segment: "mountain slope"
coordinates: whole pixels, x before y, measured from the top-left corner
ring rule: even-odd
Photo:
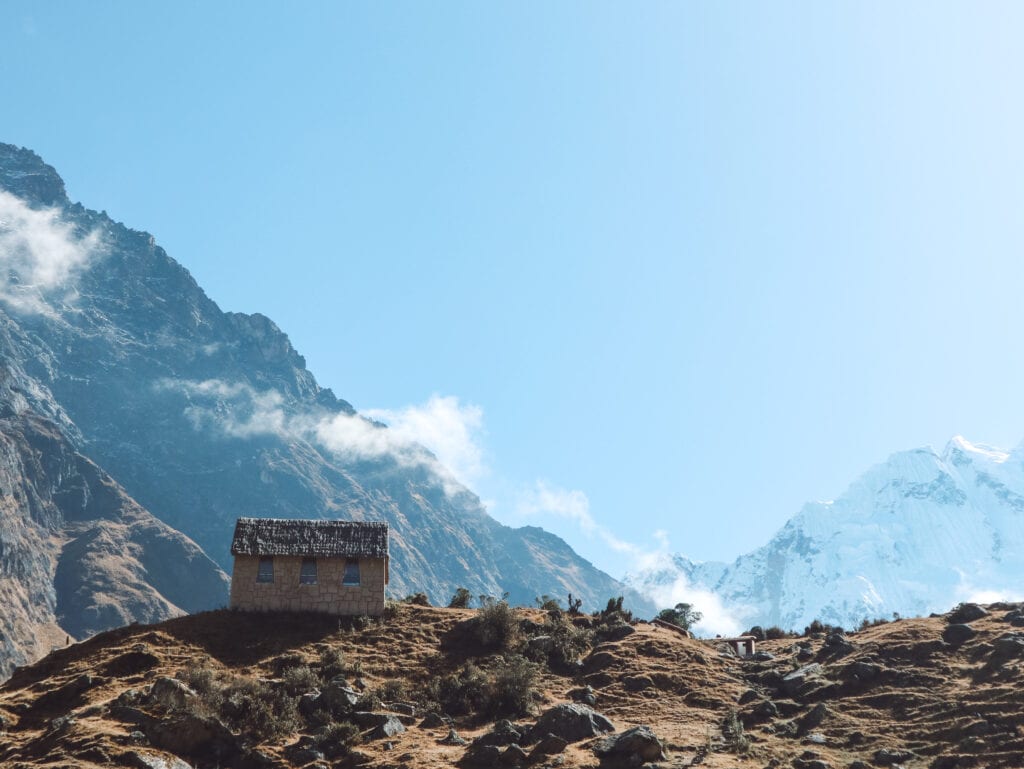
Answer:
[[[132,498],[164,522],[193,539],[225,569],[230,568],[229,543],[234,520],[239,516],[328,517],[388,520],[392,527],[392,594],[425,590],[434,601],[446,601],[459,585],[474,593],[509,594],[514,602],[532,602],[534,596],[575,594],[591,607],[624,590],[621,585],[572,552],[563,541],[534,529],[510,529],[490,518],[476,496],[462,486],[423,447],[397,442],[384,426],[365,420],[347,403],[319,385],[285,335],[266,316],[222,312],[185,269],[167,255],[147,233],[135,231],[67,199],[60,176],[30,151],[0,144],[0,222],[0,250],[9,276],[0,282],[0,354],[23,371],[34,387],[53,396],[42,405],[54,412],[74,447],[109,472]]]
[[[1020,596],[1024,591],[1024,458],[1021,449],[1008,453],[973,445],[958,436],[939,454],[929,449],[900,452],[867,472],[835,501],[808,504],[763,547],[728,564],[697,564],[676,556],[657,569],[629,578],[636,588],[656,592],[675,582],[715,594],[741,624],[802,628],[815,618],[852,628],[862,620],[899,614],[919,617],[964,599]]]

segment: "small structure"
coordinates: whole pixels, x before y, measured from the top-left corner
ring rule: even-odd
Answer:
[[[717,637],[712,641],[717,644],[722,643],[728,644],[738,656],[745,657],[753,656],[756,652],[755,643],[756,645],[756,637],[751,635],[746,635],[732,638],[723,638]]]
[[[384,612],[386,587],[389,578],[388,524],[384,522],[357,522],[334,520],[309,520],[241,518],[237,521],[231,548],[234,559],[230,600],[231,609],[313,611],[341,615],[380,615]]]

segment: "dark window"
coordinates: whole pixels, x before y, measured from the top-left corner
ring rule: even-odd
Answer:
[[[307,557],[302,560],[300,575],[300,584],[317,584],[317,566],[315,558]]]
[[[356,586],[360,585],[360,576],[359,559],[350,558],[346,560],[344,574],[342,584],[347,585]]]
[[[272,583],[274,580],[274,574],[273,557],[268,556],[264,556],[259,558],[257,578],[256,581],[260,583]]]

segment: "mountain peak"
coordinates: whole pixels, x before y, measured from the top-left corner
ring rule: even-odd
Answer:
[[[948,441],[941,456],[944,461],[951,461],[958,463],[975,458],[982,458],[991,462],[1002,463],[1009,457],[1009,453],[995,447],[980,443],[972,443],[960,435],[956,435]]]
[[[3,188],[30,203],[45,206],[63,205],[68,203],[64,182],[53,167],[45,163],[41,157],[31,150],[11,144],[0,143],[0,176],[3,180]]]

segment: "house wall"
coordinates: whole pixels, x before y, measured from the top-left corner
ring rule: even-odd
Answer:
[[[293,556],[274,556],[274,583],[256,582],[259,556],[235,555],[232,575],[230,603],[231,608],[251,610],[272,610],[315,611],[341,615],[361,615],[380,616],[384,610],[386,574],[386,563],[384,558],[360,558],[360,586],[342,586],[345,558],[317,558],[318,582],[314,585],[299,585],[300,568],[303,558]]]

